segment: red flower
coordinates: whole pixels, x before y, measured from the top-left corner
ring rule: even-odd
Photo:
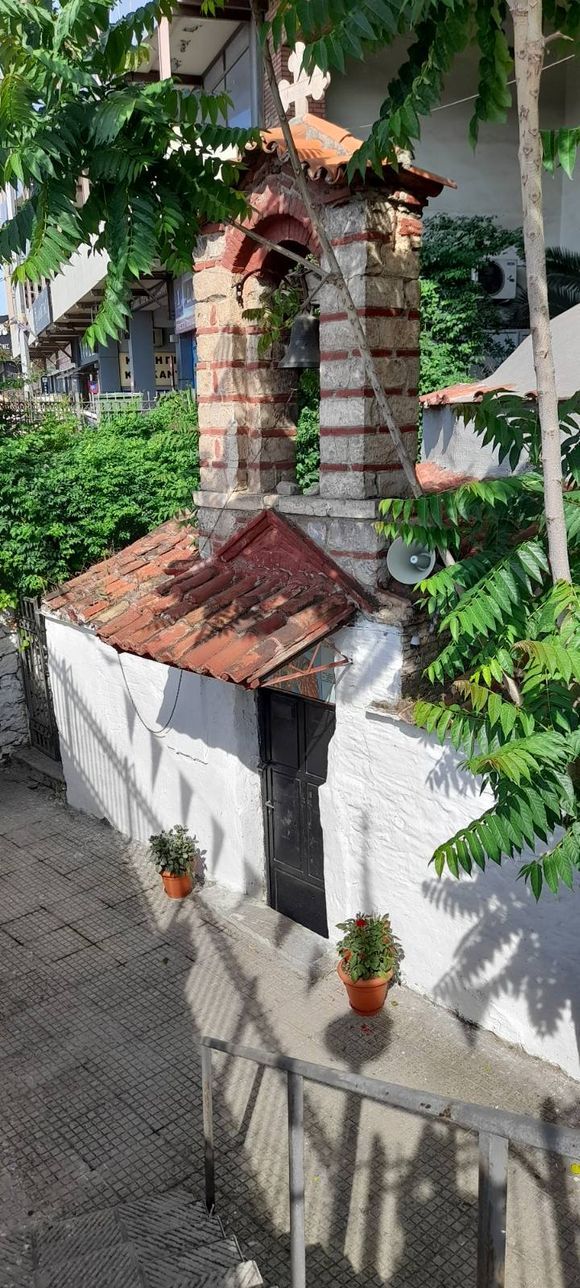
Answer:
[[[355,926],[358,927],[365,927],[367,923],[365,918],[357,918],[355,921]]]

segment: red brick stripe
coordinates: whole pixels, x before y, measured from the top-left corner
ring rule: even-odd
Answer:
[[[256,326],[243,327],[237,324],[228,324],[221,326],[217,325],[203,326],[196,326],[196,335],[213,335],[217,334],[243,336],[256,334],[260,335],[263,334],[263,328]]]
[[[291,394],[287,393],[269,394],[250,396],[243,394],[221,395],[215,394],[198,396],[198,404],[208,404],[213,403],[228,404],[265,405],[271,403],[278,405],[286,403],[291,400]]]
[[[273,462],[265,463],[240,463],[239,469],[250,468],[262,473],[267,472],[272,469],[281,470],[294,470],[296,461],[292,460],[277,460]],[[200,458],[200,465],[202,468],[223,469],[229,468],[229,462],[222,460],[216,460],[209,457]]]
[[[235,434],[230,427],[203,427],[200,432],[200,443],[202,447],[207,439],[231,436],[235,438],[249,438],[253,440],[264,438],[284,438],[293,440],[296,434],[296,425],[291,425],[285,428],[278,428],[250,429],[244,425],[238,425]]]
[[[389,432],[386,428],[373,426],[360,426],[356,427],[321,427],[320,432],[320,437],[344,437],[367,436],[388,436]],[[416,432],[417,426],[413,424],[399,427],[400,432],[405,433]]]
[[[222,257],[212,258],[212,259],[196,261],[194,265],[194,270],[196,274],[202,271],[219,267],[224,267]]]
[[[402,235],[415,236],[421,236],[422,232],[422,220],[412,215],[404,215],[397,221],[397,229]]]
[[[247,362],[242,359],[231,359],[233,360],[215,361],[208,360],[197,363],[197,370],[219,370],[238,369],[243,368],[248,371],[261,370],[271,367],[272,364],[268,361]]]
[[[393,235],[379,230],[369,230],[363,232],[348,234],[340,238],[332,239],[331,244],[335,248],[357,243],[367,242],[377,242],[391,244],[393,240]]]

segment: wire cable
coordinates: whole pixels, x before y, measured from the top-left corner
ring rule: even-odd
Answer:
[[[144,719],[138,709],[132,695],[121,659],[121,655],[118,653],[118,660],[125,687],[130,701],[137,717],[144,728],[151,734],[155,736],[163,736],[167,731],[170,725],[178,703],[184,672],[180,667],[179,671],[179,675],[175,697],[169,716],[165,724],[160,729],[155,729],[149,726]]]

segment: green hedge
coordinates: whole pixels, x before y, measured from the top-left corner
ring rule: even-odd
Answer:
[[[130,412],[105,419],[96,427],[79,428],[75,420],[59,422],[47,414],[37,427],[18,430],[0,423],[0,602],[11,603],[19,593],[34,595],[77,573],[114,550],[121,548],[177,513],[192,508],[192,493],[200,483],[196,405],[187,394],[174,394],[163,399],[150,413]]]

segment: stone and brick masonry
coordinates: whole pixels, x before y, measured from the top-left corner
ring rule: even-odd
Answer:
[[[28,738],[28,728],[25,703],[20,671],[20,663],[16,633],[8,616],[0,615],[0,762],[11,753],[14,748],[26,742]]]
[[[371,588],[381,584],[386,548],[374,528],[379,498],[404,492],[406,484],[387,428],[383,426],[347,319],[331,281],[320,288],[320,485],[318,496],[280,495],[295,478],[296,377],[259,352],[260,327],[243,314],[258,304],[274,273],[285,273],[288,265],[277,253],[260,246],[239,229],[209,229],[200,243],[194,274],[197,324],[201,486],[197,499],[202,554],[214,549],[254,512],[271,505],[298,524],[356,579]],[[349,187],[344,168],[354,140],[338,127],[309,116],[300,123],[300,146],[309,169],[311,191],[350,288],[400,428],[414,459],[418,418],[419,339],[419,260],[422,209],[429,195],[437,195],[443,183],[415,171],[385,171],[385,177]],[[282,149],[257,151],[249,167],[247,186],[252,215],[246,226],[272,241],[321,260],[317,236],[307,216]],[[333,160],[325,165],[325,148]]]

